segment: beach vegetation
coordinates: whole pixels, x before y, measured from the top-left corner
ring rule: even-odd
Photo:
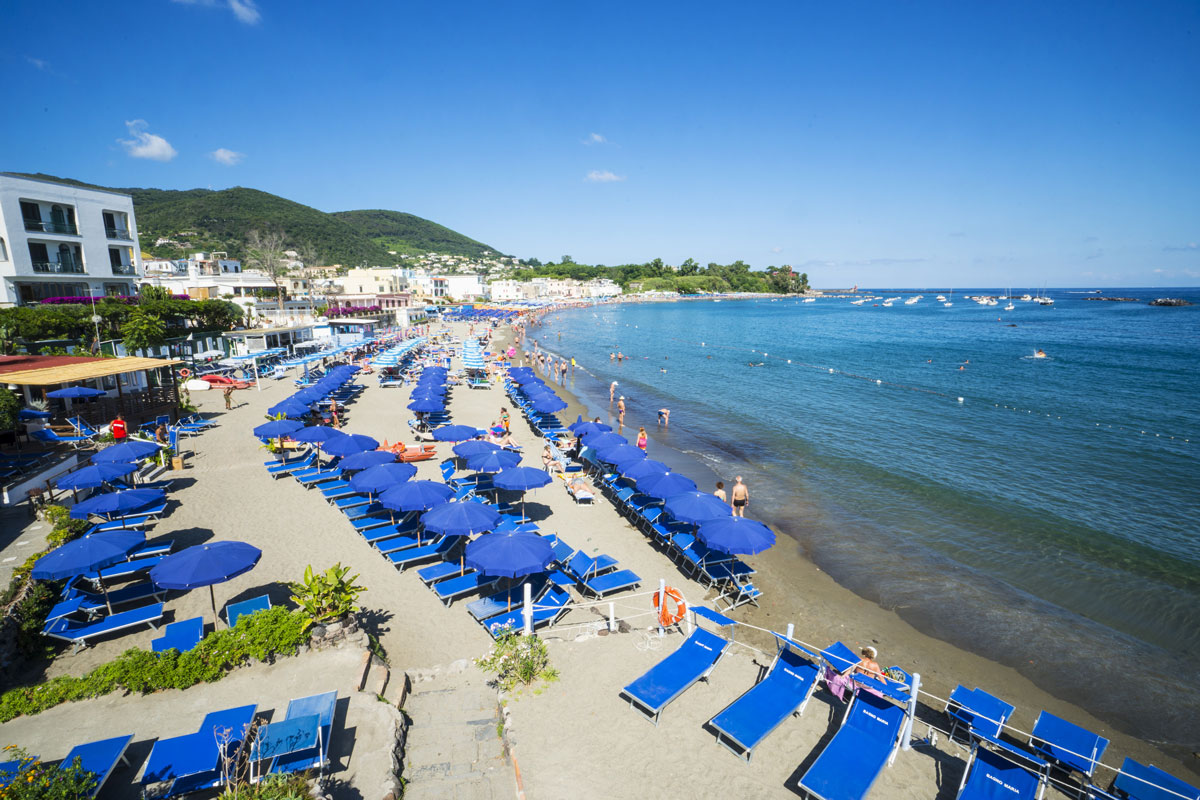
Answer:
[[[496,684],[506,692],[520,685],[526,686],[537,680],[553,681],[558,679],[558,671],[550,663],[548,650],[544,641],[535,635],[525,636],[510,627],[497,635],[489,654],[474,660],[475,665],[486,673],[494,674]]]
[[[0,771],[0,783],[8,783],[0,791],[0,800],[76,800],[83,797],[90,797],[97,787],[97,777],[82,767],[81,759],[77,757],[69,764],[49,765],[30,755],[22,748],[10,745],[0,752],[0,760],[16,765],[8,771]]]
[[[0,432],[9,432],[15,429],[19,421],[20,403],[15,393],[5,388],[0,388]]]
[[[235,627],[215,631],[207,635],[190,651],[181,653],[173,649],[160,654],[134,648],[80,676],[61,675],[36,685],[17,687],[0,694],[0,722],[6,722],[19,716],[33,715],[65,702],[98,697],[120,690],[145,694],[164,689],[184,689],[202,682],[214,683],[236,667],[253,662],[269,662],[282,655],[294,655],[308,638],[305,614],[281,606],[275,607],[240,617]]]
[[[334,621],[360,610],[355,602],[359,595],[367,588],[356,583],[358,575],[349,576],[350,568],[342,566],[340,562],[320,573],[315,573],[311,565],[306,566],[302,581],[290,583],[293,601],[298,605],[305,620],[304,629],[316,624]]]

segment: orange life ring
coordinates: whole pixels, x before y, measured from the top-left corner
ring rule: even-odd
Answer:
[[[687,610],[686,603],[681,592],[673,587],[667,586],[664,592],[665,596],[660,606],[660,597],[658,592],[654,592],[652,604],[658,611],[660,624],[665,627],[675,624],[682,620]],[[667,599],[673,600],[675,604],[674,613],[668,610]]]
[[[179,376],[184,379],[186,379],[190,377],[192,373],[187,367],[179,369]]]

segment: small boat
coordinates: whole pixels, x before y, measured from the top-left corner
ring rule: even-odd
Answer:
[[[865,302],[865,299],[859,299],[857,300],[851,301],[852,306],[853,305],[860,306]]]
[[[953,294],[953,290],[951,290],[950,295],[948,300],[942,296],[938,299],[943,301],[943,305],[948,308],[953,306],[953,300],[952,302]]]
[[[882,302],[882,306],[887,308],[891,308],[893,304],[892,301],[889,300]]]
[[[803,302],[808,303],[816,302],[815,301],[816,298],[810,298],[804,298]]]
[[[946,296],[944,295],[940,295],[940,294],[935,298],[939,302],[946,302],[947,300]]]
[[[1020,300],[1024,302],[1031,302],[1034,298],[1029,294],[1027,293],[1021,296]]]
[[[904,301],[904,304],[909,305],[913,305],[917,303],[923,297],[919,295],[908,299]]]

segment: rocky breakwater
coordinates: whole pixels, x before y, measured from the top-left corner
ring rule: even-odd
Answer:
[[[1088,297],[1084,299],[1088,301],[1099,302],[1139,302],[1140,298],[1124,297]]]
[[[1175,307],[1190,306],[1194,304],[1189,301],[1178,298],[1160,298],[1150,301],[1149,305],[1154,306]]]

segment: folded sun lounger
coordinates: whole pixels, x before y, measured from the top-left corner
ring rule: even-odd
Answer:
[[[956,800],[1037,800],[1041,795],[1044,786],[1042,777],[1001,753],[990,749],[978,742],[973,749]]]
[[[969,737],[980,737],[992,740],[998,739],[1004,725],[1015,710],[1013,706],[978,688],[972,689],[959,685],[952,692],[946,706],[946,711],[951,723],[950,733],[952,738],[960,727],[965,727]]]
[[[718,742],[746,761],[750,760],[753,749],[792,714],[802,713],[820,677],[819,657],[811,653],[798,652],[785,645],[778,652],[767,676],[710,720],[709,724],[716,732]]]
[[[130,765],[124,754],[134,735],[129,734],[76,746],[69,751],[62,762],[62,766],[70,766],[78,757],[82,769],[93,774],[96,779],[96,786],[86,797],[95,798],[102,788],[119,761]]]
[[[685,639],[675,651],[623,689],[622,694],[629,698],[631,707],[640,711],[657,726],[661,714],[667,705],[698,681],[706,679],[728,648],[730,642],[698,626],[690,636]]]
[[[165,609],[161,602],[151,605],[128,610],[110,615],[94,622],[82,623],[74,623],[64,617],[54,621],[43,629],[44,635],[70,642],[74,645],[75,652],[88,645],[89,640],[101,636],[144,624],[154,628],[154,623],[162,618]]]

